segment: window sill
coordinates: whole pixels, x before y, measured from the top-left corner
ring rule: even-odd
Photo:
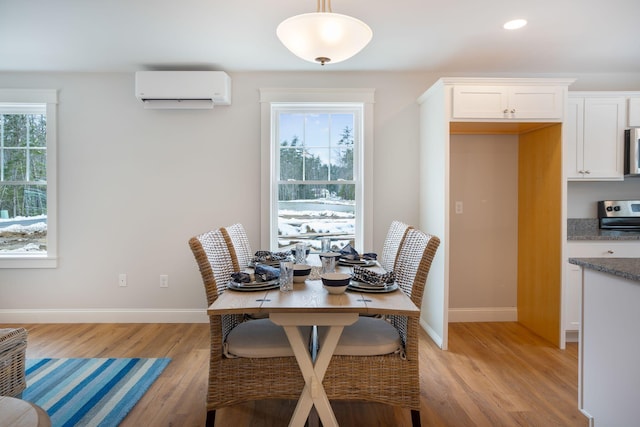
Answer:
[[[57,258],[44,256],[15,256],[11,257],[7,256],[0,256],[0,269],[11,269],[34,268],[57,268]]]

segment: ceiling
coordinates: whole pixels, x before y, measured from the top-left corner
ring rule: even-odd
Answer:
[[[312,0],[45,0],[0,0],[0,71],[67,71],[98,72],[156,70],[295,71],[318,71],[322,66],[301,60],[289,52],[276,37],[275,30],[280,21],[293,15],[316,11],[316,2]],[[447,73],[640,73],[640,0],[374,0],[332,0],[333,12],[354,16],[364,21],[372,28],[374,35],[370,44],[356,56],[341,63],[325,65],[322,69],[328,71],[422,71]],[[505,31],[501,25],[508,20],[523,17],[530,23],[521,30]]]

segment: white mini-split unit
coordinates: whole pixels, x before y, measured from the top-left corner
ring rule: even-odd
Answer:
[[[135,93],[137,98],[144,103],[145,108],[154,109],[211,109],[215,105],[231,105],[231,79],[227,73],[220,71],[141,71],[135,73]]]

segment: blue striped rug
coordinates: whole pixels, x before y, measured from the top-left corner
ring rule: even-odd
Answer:
[[[65,358],[61,359],[26,359],[26,374],[27,388],[23,391],[22,399],[35,403],[44,409],[50,416],[53,427],[64,426],[98,426],[113,427],[119,424],[170,362],[168,358]]]

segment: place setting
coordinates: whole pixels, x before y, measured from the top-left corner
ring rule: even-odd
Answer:
[[[373,271],[356,265],[354,266],[350,281],[347,287],[348,291],[362,292],[367,293],[387,293],[396,291],[399,287],[395,281],[395,274],[392,272],[378,273]]]
[[[291,250],[281,251],[277,252],[262,250],[256,251],[252,259],[249,261],[248,266],[254,269],[258,264],[262,264],[277,267],[279,266],[281,261],[293,261],[294,257]]]
[[[340,256],[338,260],[339,265],[351,267],[355,266],[366,267],[373,267],[378,265],[377,260],[377,253],[367,253],[359,254],[356,249],[349,244],[348,244],[339,251]]]
[[[255,264],[253,273],[245,272],[234,272],[230,275],[232,280],[227,284],[228,288],[235,291],[258,291],[274,289],[280,287],[280,269],[266,264]]]

